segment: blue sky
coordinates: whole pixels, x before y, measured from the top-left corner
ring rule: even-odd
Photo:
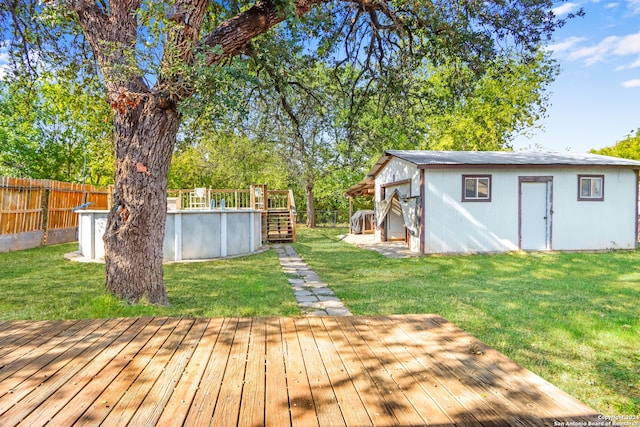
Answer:
[[[576,11],[582,7],[587,15],[569,21],[566,26],[557,31],[549,48],[561,66],[561,72],[550,88],[551,94],[547,117],[540,122],[545,130],[534,130],[532,138],[517,138],[513,145],[516,150],[530,149],[549,151],[570,151],[581,152],[613,145],[640,127],[640,0],[585,0],[562,3],[554,11],[558,17]]]

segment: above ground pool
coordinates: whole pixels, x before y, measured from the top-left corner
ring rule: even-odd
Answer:
[[[163,249],[164,262],[213,259],[254,253],[262,247],[262,223],[260,210],[246,209],[199,209],[197,210],[172,210],[167,212],[166,225]],[[108,211],[104,210],[77,210],[79,217],[79,229],[78,233],[79,255],[82,259],[99,261],[104,258],[103,236],[105,231]]]

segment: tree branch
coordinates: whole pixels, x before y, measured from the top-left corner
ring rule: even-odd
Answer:
[[[202,38],[198,49],[207,55],[207,65],[214,65],[226,58],[242,52],[250,41],[257,36],[266,32],[286,18],[278,8],[273,0],[263,0],[247,10],[226,21]],[[307,13],[314,5],[327,2],[330,0],[297,0],[296,5],[296,15],[301,16]]]
[[[140,0],[111,0],[108,14],[103,4],[99,5],[94,0],[79,0],[67,2],[77,14],[85,36],[91,46],[99,64],[110,97],[128,90],[138,92],[147,92],[149,87],[144,83],[143,76],[138,72],[134,54],[137,35],[137,24],[136,11],[140,6]],[[48,0],[49,3],[55,6],[54,0]]]

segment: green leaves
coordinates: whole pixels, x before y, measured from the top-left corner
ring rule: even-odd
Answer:
[[[230,189],[247,189],[251,184],[265,183],[271,188],[279,189],[288,188],[286,164],[284,160],[268,141],[253,139],[229,129],[222,129],[206,116],[198,120],[188,121],[184,127],[183,138],[175,152],[169,176],[169,188],[192,188],[204,186],[211,188]]]
[[[462,150],[495,150],[508,149],[510,141],[519,134],[535,126],[537,121],[545,114],[547,102],[546,88],[553,80],[557,72],[556,65],[540,52],[536,58],[526,60],[517,54],[485,64],[485,72],[480,75],[465,67],[440,67],[430,81],[434,83],[430,89],[440,100],[441,110],[426,118],[428,133],[427,147],[431,149]],[[455,76],[454,81],[465,81],[466,85],[452,84],[446,83],[452,80],[452,72]]]
[[[634,136],[633,132],[629,134],[623,139],[619,141],[614,145],[610,147],[606,147],[598,150],[594,149],[591,150],[592,153],[617,157],[640,160],[640,128],[636,129]]]
[[[105,184],[113,180],[112,128],[110,108],[104,100],[96,83],[89,81],[75,81],[62,72],[55,74],[45,73],[31,84],[22,79],[12,81],[5,79],[0,85],[0,141],[0,173],[7,175],[81,182],[85,181],[97,184]]]

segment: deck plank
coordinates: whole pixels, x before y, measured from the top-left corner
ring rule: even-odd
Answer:
[[[180,319],[175,326],[170,321],[163,325],[162,330],[167,332],[167,337],[155,354],[150,352],[149,362],[153,358],[153,363],[147,363],[138,374],[134,382],[129,386],[116,405],[108,414],[104,420],[104,425],[109,425],[120,426],[127,425],[136,413],[141,404],[156,383],[157,379],[167,372],[165,368],[193,324],[194,319]],[[134,371],[126,374],[132,375]]]
[[[246,366],[238,421],[238,425],[247,425],[256,426],[264,424],[265,416],[265,396],[266,388],[265,384],[266,372],[266,320],[258,318],[252,320],[247,353]]]
[[[238,419],[245,379],[247,360],[247,353],[249,345],[252,319],[240,319],[231,343],[230,342],[231,349],[222,381],[220,392],[211,422],[212,426],[234,426],[238,424]]]
[[[372,425],[384,425],[389,426],[400,425],[393,411],[394,402],[390,402],[377,386],[376,373],[368,370],[366,360],[367,356],[366,352],[359,353],[363,345],[358,333],[350,322],[344,318],[332,318],[325,319],[325,323],[329,325],[337,349],[342,356],[347,372],[366,408]]]
[[[281,318],[282,333],[286,348],[285,351],[285,360],[292,426],[318,426],[318,419],[315,409],[308,377],[303,358],[303,355],[293,319],[289,318]]]
[[[54,349],[61,347],[64,340],[72,336],[77,330],[82,329],[83,324],[78,325],[78,321],[64,321],[53,323],[50,329],[39,329],[32,331],[25,336],[25,341],[21,340],[17,347],[10,345],[7,346],[7,352],[1,355],[3,368],[0,372],[0,382],[13,375],[17,372],[22,372],[32,361],[37,366],[40,361],[35,359],[42,357],[44,361],[52,356],[47,354],[50,350],[59,351]],[[4,386],[2,389],[7,390]]]
[[[368,414],[365,406],[351,380],[345,366],[335,345],[334,339],[322,317],[308,317],[308,321],[325,368],[329,376],[330,381],[341,410],[343,418],[347,425],[355,425],[359,426],[370,425],[372,422]]]
[[[47,349],[45,353],[31,352],[10,364],[4,366],[0,374],[3,378],[0,384],[0,388],[3,392],[0,398],[0,413],[5,417],[14,417],[13,413],[5,414],[12,408],[15,413],[14,405],[26,395],[40,391],[45,392],[49,390],[50,377],[67,364],[74,354],[80,351],[78,347],[73,348],[100,326],[100,323],[85,321],[76,323],[42,347]],[[45,387],[40,386],[46,382]]]
[[[156,425],[161,414],[168,403],[181,377],[190,358],[194,352],[205,331],[208,324],[208,319],[198,318],[188,325],[188,331],[184,333],[183,338],[177,345],[176,351],[171,355],[170,359],[157,377],[156,382],[140,404],[138,409],[129,421],[129,425]]]
[[[78,369],[66,383],[62,378],[56,381],[54,394],[51,400],[37,407],[26,417],[21,421],[22,425],[33,427],[43,426],[52,418],[82,390],[104,366],[106,360],[115,356],[119,348],[123,347],[129,343],[132,338],[128,335],[137,330],[134,326],[136,319],[114,319],[115,325],[102,336],[99,340],[92,344],[90,350],[78,356],[72,362]],[[111,324],[106,324],[107,329]]]
[[[502,354],[491,348],[484,343],[474,338],[473,341],[483,354],[484,361],[480,362],[480,358],[462,357],[461,363],[468,365],[472,364],[475,373],[482,372],[484,381],[487,386],[500,385],[491,389],[509,391],[504,397],[518,407],[521,415],[532,409],[546,420],[555,418],[555,421],[562,422],[571,410],[574,418],[580,421],[580,414],[591,409],[582,403],[516,363]],[[457,345],[452,348],[452,354],[460,359],[465,353],[465,340],[468,340],[469,335],[458,327],[440,317],[435,317],[428,320],[443,331],[438,332],[448,341]],[[531,418],[538,418],[532,414]],[[583,421],[589,421],[586,417]],[[509,381],[504,381],[507,377]]]
[[[196,394],[200,388],[200,383],[211,361],[211,356],[215,347],[224,324],[230,323],[224,319],[209,319],[204,332],[193,354],[189,360],[181,376],[176,379],[177,383],[169,400],[164,407],[160,416],[156,423],[157,427],[171,427],[176,425],[176,420],[183,420],[187,418],[188,412],[194,401]],[[206,377],[204,381],[209,380]]]
[[[451,329],[448,324],[440,324],[436,318],[430,319],[418,318],[414,324],[413,334],[419,331],[423,331],[423,339],[431,339],[436,335],[444,338],[449,349],[449,361],[452,368],[466,373],[466,381],[473,382],[482,392],[490,404],[500,409],[500,416],[505,419],[512,425],[531,426],[543,423],[541,416],[547,416],[538,403],[543,396],[530,396],[525,393],[518,393],[517,398],[511,391],[514,383],[518,381],[518,375],[508,375],[502,369],[499,377],[493,374],[486,368],[490,366],[498,367],[505,361],[501,358],[492,357],[486,351],[488,347],[476,339],[469,341],[469,336],[458,329]],[[531,408],[537,408],[538,417],[532,416]],[[405,325],[410,323],[411,317],[408,317]],[[428,329],[432,331],[429,336]],[[508,382],[504,379],[508,377]]]
[[[124,368],[136,355],[144,344],[148,341],[164,322],[164,319],[143,318],[138,320],[117,339],[114,345],[108,346],[87,368],[83,373],[78,384],[79,388],[76,393],[55,416],[51,418],[51,425],[69,426],[74,424],[83,414],[89,411],[84,419],[90,418],[94,415],[90,412],[100,394],[110,387],[112,382]],[[113,405],[109,401],[103,400],[99,405]]]
[[[285,364],[285,344],[282,335],[282,331],[279,319],[276,318],[266,319],[266,335],[265,339],[266,343],[265,402],[265,426],[270,427],[284,427],[291,426],[291,416],[289,410],[289,398],[287,388],[287,374]]]
[[[450,349],[444,345],[440,335],[436,337],[431,336],[427,342],[419,341],[420,346],[416,347],[410,344],[410,339],[413,335],[403,334],[402,327],[388,319],[370,319],[377,324],[375,328],[382,335],[399,334],[399,341],[404,343],[405,348],[425,370],[431,374],[430,380],[441,392],[437,394],[436,399],[441,407],[447,407],[446,411],[449,417],[454,418],[457,423],[472,426],[480,424],[490,426],[497,426],[521,425],[504,419],[499,415],[506,409],[495,402],[489,403],[484,389],[480,388],[474,383],[469,382],[467,375],[472,373],[455,369],[452,365],[452,355]],[[389,329],[385,331],[383,324]],[[428,383],[423,386],[428,387]]]
[[[188,412],[184,425],[195,427],[210,425],[215,410],[228,360],[239,319],[229,319],[231,320],[225,321],[214,346],[211,350],[211,354],[203,376],[199,384],[191,406]]]
[[[311,329],[306,318],[296,320],[295,325],[303,357],[305,364],[305,368],[311,389],[311,393],[319,424],[324,425],[344,426],[345,424],[339,405],[326,369],[323,362],[318,346],[311,332]]]
[[[423,385],[422,382],[426,376],[427,371],[418,365],[416,360],[404,348],[407,342],[405,336],[399,334],[391,328],[385,329],[381,322],[373,324],[370,319],[363,324],[370,326],[366,329],[360,328],[361,335],[369,344],[376,356],[385,362],[383,366],[389,376],[395,383],[415,410],[420,412],[424,423],[430,425],[442,425],[453,424],[452,420]],[[380,345],[372,346],[371,342],[376,342]],[[354,319],[355,323],[364,323]]]
[[[561,423],[598,421],[598,413],[435,314],[379,317],[261,318],[206,319],[202,318],[153,318],[40,322],[11,322],[0,324],[0,334],[12,349],[0,354],[0,425],[37,427],[45,425],[226,426],[286,426],[371,425],[504,426],[536,427]]]
[[[387,408],[398,421],[398,425],[416,425],[414,426],[424,425],[426,422],[418,412],[412,403],[406,396],[393,378],[393,374],[389,372],[387,366],[392,363],[392,359],[389,354],[381,351],[382,347],[379,340],[371,331],[371,322],[349,317],[344,320],[349,321],[356,332],[358,337],[357,353],[362,357],[366,371],[370,373],[373,377],[380,394],[383,398]]]
[[[120,401],[144,369],[148,365],[169,336],[173,329],[180,320],[176,318],[158,318],[158,329],[155,329],[155,324],[146,327],[154,330],[153,334],[147,342],[141,342],[135,357],[123,356],[124,364],[116,362],[113,366],[108,365],[104,368],[108,372],[116,370],[117,374],[103,391],[80,417],[74,425],[87,426],[101,424],[114,408],[119,412],[126,409],[127,399],[121,401],[124,407],[119,405]]]
[[[55,359],[43,365],[29,377],[11,389],[11,393],[0,397],[0,412],[3,418],[20,420],[27,417],[45,401],[57,392],[63,386],[75,377],[79,370],[101,350],[100,346],[96,344],[110,331],[122,321],[115,319],[100,323],[94,322],[88,323],[86,328],[79,332],[66,346],[67,350],[62,353]]]
[[[0,330],[0,357],[11,352],[14,349],[20,347],[20,344],[30,341],[30,337],[29,334],[34,333],[54,327],[60,323],[55,321],[36,321],[32,322],[26,321],[21,321],[11,322],[7,321],[2,323],[2,327]]]

